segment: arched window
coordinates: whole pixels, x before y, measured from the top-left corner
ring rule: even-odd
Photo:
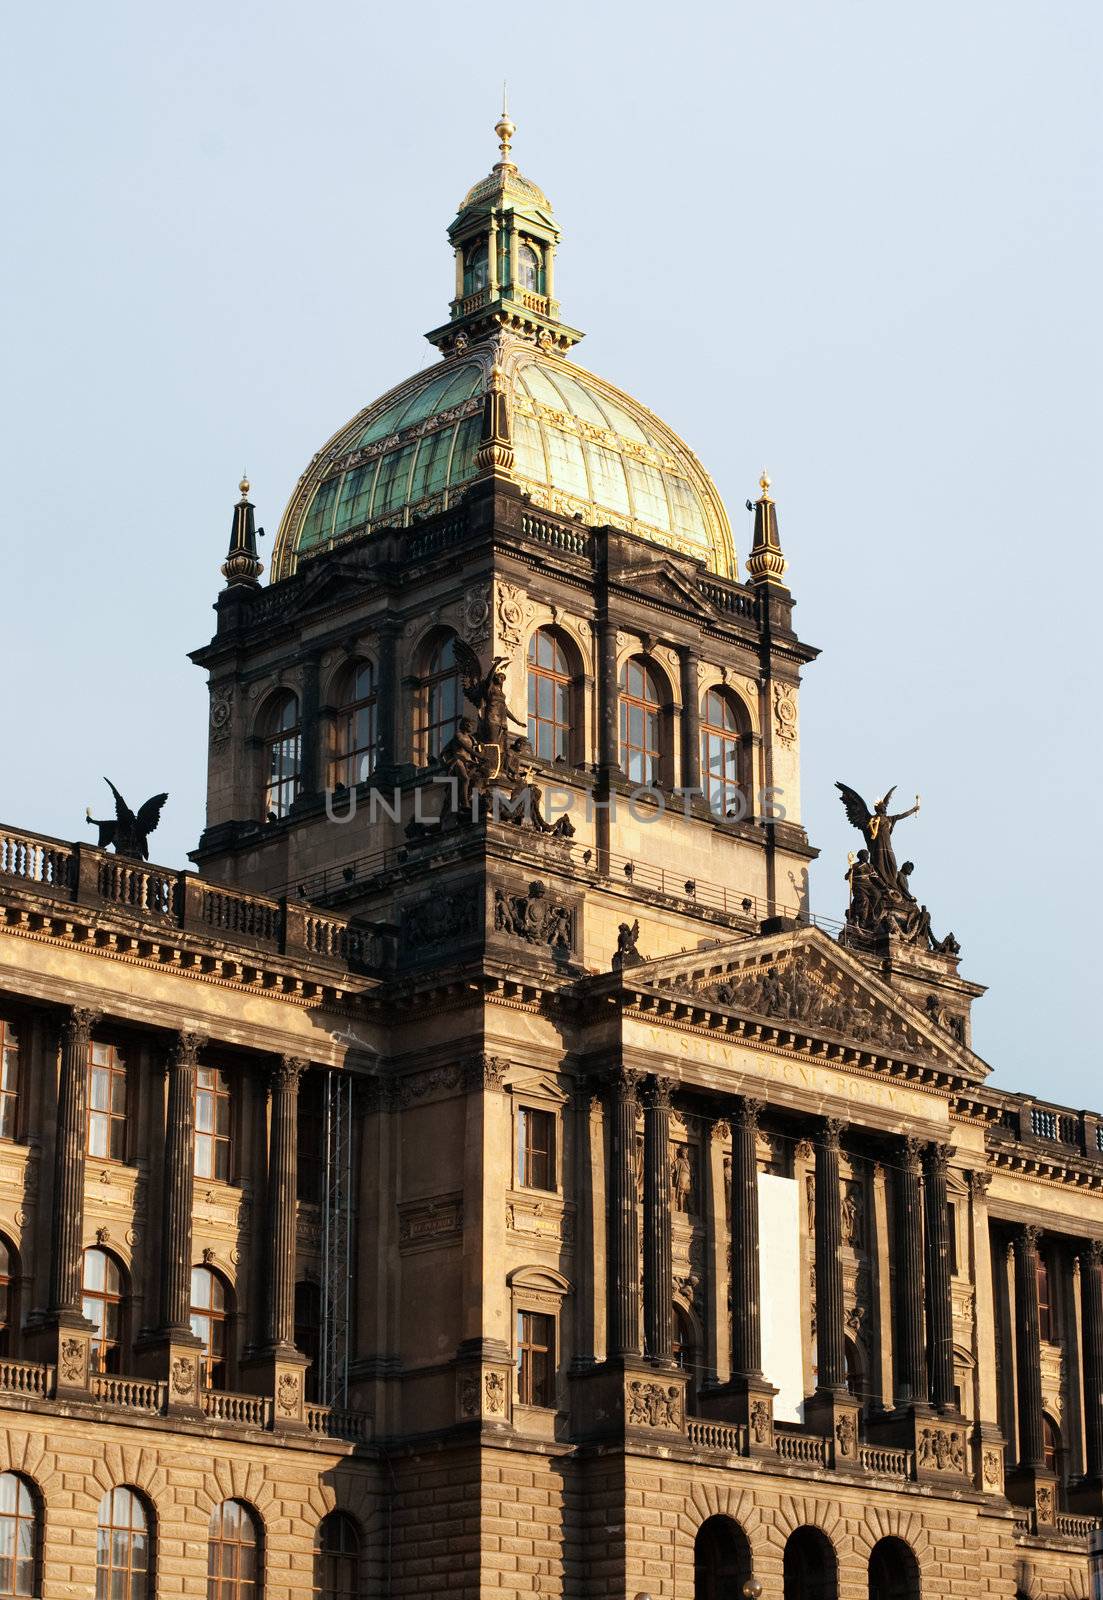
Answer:
[[[190,1329],[202,1342],[201,1379],[204,1388],[225,1389],[229,1355],[228,1322],[230,1311],[228,1288],[220,1275],[207,1266],[197,1266],[192,1269]]]
[[[1043,1413],[1042,1420],[1044,1463],[1047,1469],[1060,1477],[1060,1451],[1061,1445],[1059,1428],[1048,1414]]]
[[[517,260],[518,287],[538,294],[541,289],[540,259],[535,249],[530,244],[522,242],[519,248]]]
[[[259,1524],[250,1509],[238,1500],[226,1500],[215,1506],[210,1517],[209,1532],[207,1600],[261,1600],[263,1589],[261,1566],[262,1544]]]
[[[330,767],[330,787],[343,786],[353,788],[368,777],[375,768],[377,756],[377,692],[374,665],[362,660],[350,670],[343,682],[339,709],[336,721],[333,758]]]
[[[319,1398],[322,1308],[320,1286],[311,1280],[302,1280],[296,1284],[294,1302],[294,1344],[310,1362],[305,1375],[304,1393],[307,1400],[316,1403]]]
[[[696,1536],[694,1549],[695,1571],[694,1600],[735,1600],[743,1594],[743,1587],[753,1576],[752,1558],[749,1542],[741,1527],[727,1516],[713,1516],[703,1523]]]
[[[19,1274],[18,1258],[13,1246],[0,1235],[0,1356],[10,1356],[13,1352],[15,1332],[18,1325],[17,1302],[17,1286]]]
[[[0,1474],[0,1597],[24,1597],[38,1595],[40,1588],[41,1515],[37,1493],[27,1481],[18,1474],[7,1472]]]
[[[663,704],[658,679],[646,661],[637,657],[628,661],[621,671],[619,716],[620,766],[631,782],[639,786],[657,785],[662,778],[663,746]]]
[[[360,1593],[359,1573],[360,1553],[360,1539],[356,1524],[343,1512],[332,1512],[323,1519],[317,1530],[314,1547],[314,1593],[321,1600],[351,1600]]]
[[[744,720],[733,696],[725,690],[714,688],[707,691],[702,700],[700,732],[702,781],[708,804],[717,816],[741,819],[750,809],[745,778],[744,744],[745,740]]]
[[[287,816],[301,788],[301,736],[298,698],[290,691],[282,691],[268,706],[262,724],[264,786],[263,791],[263,815],[266,820],[280,819]]]
[[[488,245],[486,239],[482,239],[468,248],[464,260],[464,295],[469,295],[486,288],[488,283]]]
[[[230,1182],[232,1169],[232,1092],[229,1078],[219,1069],[208,1066],[198,1066],[196,1072],[194,1102],[194,1176]]]
[[[92,1247],[84,1251],[82,1305],[83,1315],[94,1325],[95,1331],[91,1341],[90,1358],[91,1371],[99,1373],[116,1373],[120,1371],[125,1295],[123,1271],[115,1258],[103,1249]]]
[[[685,1393],[686,1411],[692,1415],[695,1411],[697,1368],[696,1338],[690,1317],[681,1306],[674,1305],[674,1334],[673,1355],[677,1366],[687,1373],[688,1381]]]
[[[1039,1311],[1039,1333],[1042,1340],[1052,1341],[1054,1337],[1054,1312],[1052,1300],[1049,1268],[1047,1258],[1040,1252],[1037,1258],[1037,1280]]]
[[[94,1157],[123,1161],[126,1157],[127,1109],[127,1070],[125,1056],[115,1045],[93,1040],[89,1045],[87,1096],[87,1152]]]
[[[528,738],[538,758],[551,762],[558,760],[567,761],[570,755],[572,676],[564,647],[552,629],[540,628],[533,635],[528,648]]]
[[[785,1546],[783,1561],[783,1600],[838,1600],[838,1566],[834,1548],[826,1536],[818,1529],[803,1525],[791,1534]]]
[[[454,637],[448,636],[438,642],[431,653],[422,687],[424,728],[423,747],[425,760],[436,760],[457,729],[462,707],[461,673],[456,658]]]
[[[146,1600],[153,1588],[153,1568],[149,1520],[141,1499],[133,1489],[121,1486],[108,1491],[101,1500],[98,1517],[96,1581],[96,1600]]]
[[[18,1124],[19,1068],[19,1039],[16,1023],[0,1017],[0,1139],[14,1140],[17,1136]]]
[[[904,1541],[895,1537],[888,1537],[879,1541],[872,1550],[869,1562],[869,1600],[920,1600],[921,1593],[919,1567],[914,1553]]]

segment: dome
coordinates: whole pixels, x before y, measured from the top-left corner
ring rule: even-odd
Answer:
[[[713,481],[677,434],[642,404],[565,357],[501,333],[492,342],[459,349],[366,407],[324,446],[299,481],[280,525],[272,567],[274,580],[289,575],[303,559],[380,528],[402,526],[455,504],[479,471],[475,460],[483,425],[483,399],[495,360],[501,372],[510,416],[514,464],[509,474],[534,505],[593,524],[620,527],[674,552],[695,557],[723,576],[735,576],[734,548],[727,515]]]

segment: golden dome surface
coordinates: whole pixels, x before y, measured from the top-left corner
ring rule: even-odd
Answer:
[[[613,525],[677,553],[696,557],[722,576],[737,576],[731,528],[717,489],[697,458],[673,430],[638,401],[562,356],[506,334],[461,350],[392,389],[355,416],[319,452],[300,479],[281,521],[271,574],[277,580],[293,572],[301,560],[378,529],[405,525],[455,505],[479,471],[475,459],[482,429],[483,398],[495,363],[501,373],[509,409],[514,463],[510,475],[533,505],[595,525]]]

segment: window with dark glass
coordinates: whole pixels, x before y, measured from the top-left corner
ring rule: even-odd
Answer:
[[[454,638],[448,637],[440,642],[432,652],[424,684],[425,739],[424,744],[426,760],[435,760],[455,733],[460,719],[462,700],[460,671],[456,659]]]
[[[248,1508],[239,1501],[229,1500],[216,1505],[211,1514],[209,1530],[207,1600],[261,1600],[262,1591],[261,1570],[261,1540],[257,1522]]]
[[[634,659],[626,663],[621,673],[619,712],[620,762],[622,769],[632,783],[642,786],[658,784],[661,778],[662,754],[662,706],[657,680],[645,661]]]
[[[1039,1333],[1042,1340],[1052,1341],[1054,1337],[1054,1312],[1052,1302],[1050,1276],[1048,1261],[1043,1255],[1039,1255],[1037,1263],[1037,1279],[1039,1310]]]
[[[1042,1421],[1043,1431],[1043,1445],[1044,1463],[1047,1469],[1056,1474],[1058,1473],[1058,1466],[1060,1443],[1059,1435],[1056,1425],[1048,1415],[1043,1413]]]
[[[571,677],[565,651],[556,636],[549,629],[538,629],[531,639],[528,649],[528,737],[537,756],[545,761],[568,760],[570,752]]]
[[[17,1136],[18,1124],[19,1067],[19,1046],[17,1025],[0,1017],[0,1139],[14,1140]]]
[[[377,696],[374,666],[369,662],[359,662],[345,680],[341,706],[337,716],[334,753],[330,769],[330,787],[343,786],[353,788],[368,777],[375,768],[377,745]]]
[[[307,1279],[296,1283],[294,1305],[294,1344],[310,1362],[305,1375],[305,1396],[308,1401],[318,1402],[320,1390],[320,1369],[322,1306],[320,1285]]]
[[[702,781],[708,804],[717,816],[742,818],[748,810],[748,800],[741,786],[741,761],[742,739],[737,710],[730,696],[713,688],[704,695],[701,711],[701,763]]]
[[[7,1241],[0,1237],[0,1356],[8,1356],[13,1353],[14,1333],[16,1322],[16,1308],[15,1304],[16,1282],[18,1274],[16,1258],[13,1249]]]
[[[332,1512],[323,1519],[316,1533],[314,1551],[314,1593],[321,1600],[352,1600],[361,1593],[359,1584],[360,1540],[356,1526],[350,1517],[340,1512]]]
[[[228,1352],[228,1296],[225,1284],[217,1273],[204,1265],[192,1269],[190,1323],[192,1332],[201,1342],[201,1380],[204,1388],[221,1389],[226,1388]]]
[[[225,1074],[213,1067],[199,1066],[196,1073],[195,1090],[195,1118],[194,1171],[196,1176],[229,1182],[232,1170],[232,1102],[230,1081]]]
[[[296,695],[285,691],[268,709],[264,727],[264,771],[263,814],[266,819],[280,819],[287,816],[301,786],[301,732],[299,724],[299,705]]]
[[[464,294],[469,295],[486,288],[489,280],[488,270],[489,258],[487,241],[483,239],[467,249],[464,261]]]
[[[297,1143],[298,1149],[297,1178],[298,1200],[318,1205],[323,1197],[324,1165],[324,1077],[320,1071],[308,1071],[301,1080],[297,1107]]]
[[[521,243],[518,252],[518,287],[536,293],[540,293],[540,259],[535,249],[527,243]]]
[[[84,1254],[82,1292],[82,1308],[84,1317],[93,1324],[95,1331],[91,1340],[90,1357],[91,1370],[100,1373],[117,1373],[120,1369],[124,1299],[124,1283],[121,1269],[113,1256],[98,1248],[88,1248]]]
[[[94,1157],[124,1161],[126,1154],[127,1108],[127,1075],[125,1057],[115,1046],[92,1040],[89,1047],[88,1083],[87,1152]]]
[[[555,1139],[556,1119],[553,1112],[521,1106],[517,1114],[517,1179],[519,1186],[550,1191],[556,1189],[555,1158]]]
[[[107,1492],[100,1503],[98,1519],[95,1600],[146,1600],[152,1589],[151,1543],[148,1517],[141,1499],[129,1487],[121,1486]]]
[[[29,1484],[20,1476],[11,1472],[0,1473],[0,1597],[30,1597],[39,1593],[40,1515],[37,1497]]]
[[[517,1315],[517,1385],[518,1401],[522,1404],[540,1407],[554,1407],[554,1318],[549,1314],[521,1311]]]

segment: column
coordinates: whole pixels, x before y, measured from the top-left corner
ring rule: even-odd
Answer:
[[[1093,1488],[1103,1487],[1103,1241],[1093,1240],[1080,1252],[1080,1275],[1083,1340],[1083,1374],[1085,1433],[1086,1475]]]
[[[455,260],[455,298],[458,302],[463,297],[464,265],[463,251],[461,247],[456,247],[454,252]]]
[[[190,1333],[195,1082],[198,1053],[207,1040],[198,1034],[183,1032],[176,1035],[169,1052],[165,1150],[163,1176],[159,1323],[163,1333]]]
[[[763,1104],[760,1100],[744,1098],[736,1102],[731,1122],[732,1143],[731,1215],[732,1303],[731,1377],[733,1381],[761,1377],[761,1332],[759,1258],[759,1221],[756,1144],[759,1117]]]
[[[1038,1244],[1041,1230],[1027,1225],[1015,1236],[1016,1296],[1016,1327],[1019,1427],[1018,1465],[1021,1469],[1036,1470],[1045,1468],[1042,1404],[1042,1389],[1038,1279]]]
[[[940,1411],[953,1410],[954,1404],[953,1324],[951,1289],[947,1176],[951,1148],[938,1143],[927,1146],[923,1159],[925,1182],[926,1293],[927,1341],[932,1402]]]
[[[306,658],[302,669],[301,728],[301,793],[304,798],[317,793],[324,784],[322,738],[320,711],[320,657],[316,653]]]
[[[970,1268],[975,1291],[973,1318],[977,1360],[975,1376],[975,1412],[982,1449],[978,1487],[989,1493],[1003,1493],[1004,1437],[999,1422],[1000,1417],[998,1344],[1009,1350],[1009,1339],[1005,1344],[1000,1332],[1000,1307],[994,1275],[987,1203],[987,1195],[991,1182],[990,1174],[983,1169],[970,1172]]]
[[[843,1274],[840,1252],[842,1231],[840,1177],[840,1136],[847,1124],[835,1119],[825,1119],[821,1138],[815,1146],[815,1238],[818,1392],[846,1392]]]
[[[544,293],[549,302],[554,301],[554,274],[555,244],[549,243],[545,248],[544,256],[545,268],[545,278]]]
[[[640,1355],[638,1272],[638,1201],[636,1179],[635,1140],[638,1074],[622,1068],[613,1078],[608,1089],[609,1132],[608,1353],[611,1358]]]
[[[700,700],[698,678],[698,660],[696,652],[687,647],[680,650],[682,713],[682,787],[687,791],[701,788],[700,739]]]
[[[599,709],[598,752],[599,766],[606,773],[619,767],[619,741],[618,724],[619,702],[617,664],[616,626],[610,619],[606,618],[598,624],[599,638]]]
[[[671,1196],[669,1145],[672,1080],[655,1077],[644,1088],[644,1209],[643,1248],[644,1332],[645,1354],[655,1361],[668,1364],[673,1360],[672,1247]]]
[[[99,1012],[73,1007],[64,1019],[61,1029],[61,1056],[57,1118],[52,1218],[52,1247],[49,1304],[49,1313],[81,1313],[83,1225],[89,1043],[92,1031],[100,1019]]]
[[[378,661],[377,738],[376,772],[380,781],[392,783],[398,760],[398,692],[396,654],[399,625],[395,620],[387,619],[380,623],[377,630]]]
[[[496,214],[491,213],[487,248],[488,262],[488,289],[490,296],[495,296],[498,286],[498,231]]]
[[[294,1346],[294,1313],[297,1189],[297,1116],[299,1081],[308,1063],[298,1058],[284,1055],[271,1074],[271,1112],[267,1196],[267,1217],[269,1252],[266,1335],[269,1346]]]
[[[896,1268],[895,1289],[896,1398],[899,1405],[927,1403],[928,1390],[923,1323],[924,1272],[920,1181],[921,1166],[918,1140],[908,1137],[903,1140],[896,1177]]]
[[[727,1192],[730,1181],[730,1156],[725,1147],[730,1131],[726,1119],[711,1123],[703,1151],[705,1171],[707,1352],[705,1382],[713,1384],[728,1381],[730,1370],[728,1271],[727,1237],[730,1208]]]

